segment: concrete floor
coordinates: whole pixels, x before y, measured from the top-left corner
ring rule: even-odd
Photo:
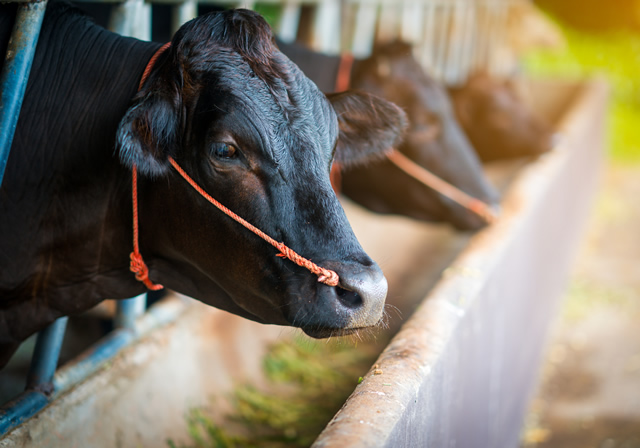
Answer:
[[[539,389],[533,402],[522,442],[522,448],[640,448],[640,167],[624,167],[611,165],[607,168],[603,176],[600,190],[576,264],[569,288],[548,346]]]

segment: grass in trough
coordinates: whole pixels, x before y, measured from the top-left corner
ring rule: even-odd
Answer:
[[[263,388],[250,384],[245,384],[236,388],[229,399],[233,410],[221,419],[214,419],[203,409],[193,409],[186,418],[190,440],[185,446],[169,441],[170,448],[280,448],[309,447],[351,393],[376,358],[380,348],[378,344],[372,343],[353,344],[339,341],[328,342],[297,338],[290,341],[281,341],[273,344],[263,360],[263,370],[267,385]]]

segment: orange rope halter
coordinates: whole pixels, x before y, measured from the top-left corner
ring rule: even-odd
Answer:
[[[198,193],[224,213],[260,237],[280,251],[277,256],[288,259],[318,276],[318,281],[329,286],[337,286],[340,278],[336,272],[319,266],[298,254],[283,243],[277,241],[230,210],[205,192],[178,164],[173,158],[169,157],[169,161],[176,170]],[[136,274],[136,279],[144,283],[146,287],[152,290],[163,289],[162,285],[152,283],[148,276],[148,268],[144,262],[139,251],[138,240],[138,210],[137,187],[137,169],[134,164],[132,171],[133,234],[133,243],[134,249],[130,256],[131,260],[130,270]],[[140,89],[147,78],[159,55],[169,47],[171,43],[167,43],[156,52],[150,60],[142,76],[139,88]]]
[[[392,150],[387,156],[392,163],[409,175],[415,179],[428,186],[484,219],[489,224],[495,222],[497,216],[486,203],[478,199],[474,198],[428,171],[397,150]]]
[[[394,165],[410,176],[439,193],[479,216],[489,224],[495,222],[497,216],[488,204],[471,196],[449,183],[435,175],[420,165],[414,162],[399,151],[394,149],[386,154]],[[335,87],[336,92],[346,91],[350,86],[350,79],[354,58],[350,53],[344,53],[340,56],[340,60]],[[332,185],[337,194],[341,191],[341,165],[334,162],[331,171]],[[438,135],[434,134],[432,139]]]

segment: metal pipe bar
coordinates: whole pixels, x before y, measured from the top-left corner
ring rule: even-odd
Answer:
[[[448,38],[451,26],[451,9],[448,5],[440,4],[436,8],[436,13],[434,25],[436,26],[436,34],[434,42],[434,73],[439,80],[444,80],[446,75],[446,53],[448,46]]]
[[[398,6],[394,3],[382,3],[380,6],[380,14],[377,21],[376,41],[383,42],[389,42],[397,39],[400,29],[400,12]]]
[[[185,302],[177,299],[171,299],[159,303],[149,308],[135,323],[133,328],[126,329],[122,328],[115,330],[74,360],[68,363],[57,371],[53,380],[54,390],[53,399],[82,381],[104,366],[106,362],[115,356],[124,348],[143,337],[152,330],[174,321],[179,317],[186,308]]]
[[[422,13],[422,4],[416,1],[405,0],[401,7],[401,14],[400,35],[401,39],[410,43],[414,46],[420,43],[421,34],[424,27],[423,22],[424,17]]]
[[[111,14],[108,25],[109,30],[122,35],[129,35],[133,15],[131,12],[135,5],[131,0],[126,2],[117,4],[116,6],[112,7]]]
[[[13,428],[19,425],[33,416],[47,405],[50,400],[43,394],[36,391],[26,391],[15,399],[5,404],[0,410],[0,437]]]
[[[327,0],[318,4],[314,16],[312,38],[312,46],[314,50],[334,55],[339,54],[340,50],[341,10],[341,5],[339,0]]]
[[[112,31],[125,36],[134,37],[143,40],[151,40],[151,5],[141,0],[128,0],[113,7],[108,27]]]
[[[298,1],[285,0],[282,6],[282,10],[277,29],[278,29],[277,33],[279,37],[283,42],[288,43],[294,42],[297,36],[301,13],[301,5]]]
[[[67,323],[69,317],[63,317],[58,319],[43,330],[39,332],[33,354],[30,369],[27,378],[27,389],[34,389],[47,394],[52,393],[52,380],[55,373]]]
[[[142,1],[138,5],[135,18],[131,32],[131,36],[142,40],[151,41],[152,17],[152,10],[151,3]]]
[[[104,365],[106,361],[113,357],[123,348],[135,340],[135,333],[130,330],[120,329],[111,333],[74,362],[61,369],[47,381],[52,383],[52,394],[46,394],[39,390],[29,390],[23,393],[13,400],[5,404],[0,410],[0,437],[6,433],[35,415],[50,402],[75,385],[79,383]],[[38,351],[38,343],[34,352]],[[34,361],[37,359],[34,353]],[[40,341],[40,334],[37,340]],[[56,323],[62,320],[58,319]]]
[[[0,408],[0,436],[32,417],[49,403],[100,369],[123,349],[143,337],[151,331],[176,320],[186,308],[187,302],[177,299],[163,301],[153,306],[136,321],[134,329],[117,329],[108,335],[84,353],[58,370],[52,378],[53,392],[49,397],[38,391],[26,391]]]
[[[475,36],[474,51],[471,63],[472,65],[472,72],[477,72],[483,70],[484,63],[483,62],[484,57],[488,43],[488,28],[490,24],[489,12],[489,6],[487,2],[476,4],[474,20],[475,24],[474,38]]]
[[[465,21],[464,28],[466,32],[463,44],[463,50],[462,58],[463,70],[462,77],[457,81],[460,86],[466,82],[473,68],[473,57],[476,50],[476,46],[477,24],[476,19],[478,14],[476,5],[474,2],[470,2],[468,6],[465,10],[467,14]]]
[[[436,20],[435,16],[436,12],[434,4],[427,3],[423,7],[423,16],[424,14],[423,25],[424,23],[422,38],[420,54],[419,60],[424,68],[431,74],[435,76],[435,29],[434,24]]]
[[[136,319],[145,311],[147,295],[145,293],[136,297],[128,299],[122,299],[117,302],[117,310],[114,319],[114,326],[118,328],[134,329]]]
[[[355,21],[351,49],[354,56],[358,58],[364,58],[369,56],[372,52],[375,36],[377,18],[379,9],[377,5],[373,4],[363,4],[356,4]]]
[[[492,65],[492,73],[501,77],[506,77],[512,74],[510,71],[512,63],[512,48],[507,44],[509,41],[508,30],[509,10],[511,6],[511,2],[504,2],[500,7],[498,11],[498,23],[495,30],[494,50],[497,48],[498,52],[494,51]]]
[[[130,329],[117,329],[110,333],[80,356],[60,369],[56,373],[53,379],[54,391],[52,398],[55,398],[85,379],[105,365],[106,362],[120,352],[120,350],[129,345],[136,339],[136,333]]]
[[[47,0],[41,2],[21,4],[18,6],[14,28],[7,48],[7,52],[0,77],[0,186],[2,181],[13,139],[36,48],[41,26],[46,8]]]
[[[188,0],[184,2],[173,6],[172,12],[171,31],[172,36],[184,23],[197,17],[198,13],[198,6],[197,1],[193,0]]]

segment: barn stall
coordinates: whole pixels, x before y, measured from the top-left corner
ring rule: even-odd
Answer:
[[[488,228],[474,233],[453,231],[450,226],[420,223],[405,218],[372,214],[344,198],[343,206],[365,250],[380,263],[389,281],[389,301],[403,318],[392,318],[381,340],[391,339],[362,381],[313,446],[515,446],[533,388],[544,343],[594,189],[602,153],[606,86],[594,81],[526,80],[524,84],[532,109],[555,125],[561,137],[553,151],[537,159],[489,163],[484,169],[502,193],[502,216]],[[62,345],[67,319],[61,319],[26,344],[0,377],[9,392],[23,384],[24,353],[35,352],[28,373],[27,391],[8,401],[0,411],[1,446],[159,446],[169,437],[180,441],[185,435],[183,416],[191,407],[209,404],[210,397],[228,393],[240,378],[260,380],[262,356],[271,342],[293,338],[295,330],[258,325],[174,294],[146,308],[144,296],[101,307],[93,313],[114,317],[114,330],[87,348]],[[285,42],[300,39],[317,50],[332,54],[349,51],[359,58],[370,54],[374,42],[400,38],[413,44],[416,57],[432,73],[447,84],[461,84],[471,72],[481,69],[505,77],[517,71],[517,49],[505,44],[509,29],[509,11],[517,2],[456,0],[388,2],[337,1],[273,3],[280,13],[274,27]],[[46,2],[24,3],[18,39],[14,39],[17,69],[5,64],[3,75],[2,168],[7,162],[11,124],[19,109],[20,88],[11,88],[28,74],[29,57]],[[151,37],[152,5],[135,0],[111,7],[110,28],[145,40]],[[170,3],[172,28],[197,14],[198,2]],[[17,99],[7,99],[7,92],[17,95]]]

